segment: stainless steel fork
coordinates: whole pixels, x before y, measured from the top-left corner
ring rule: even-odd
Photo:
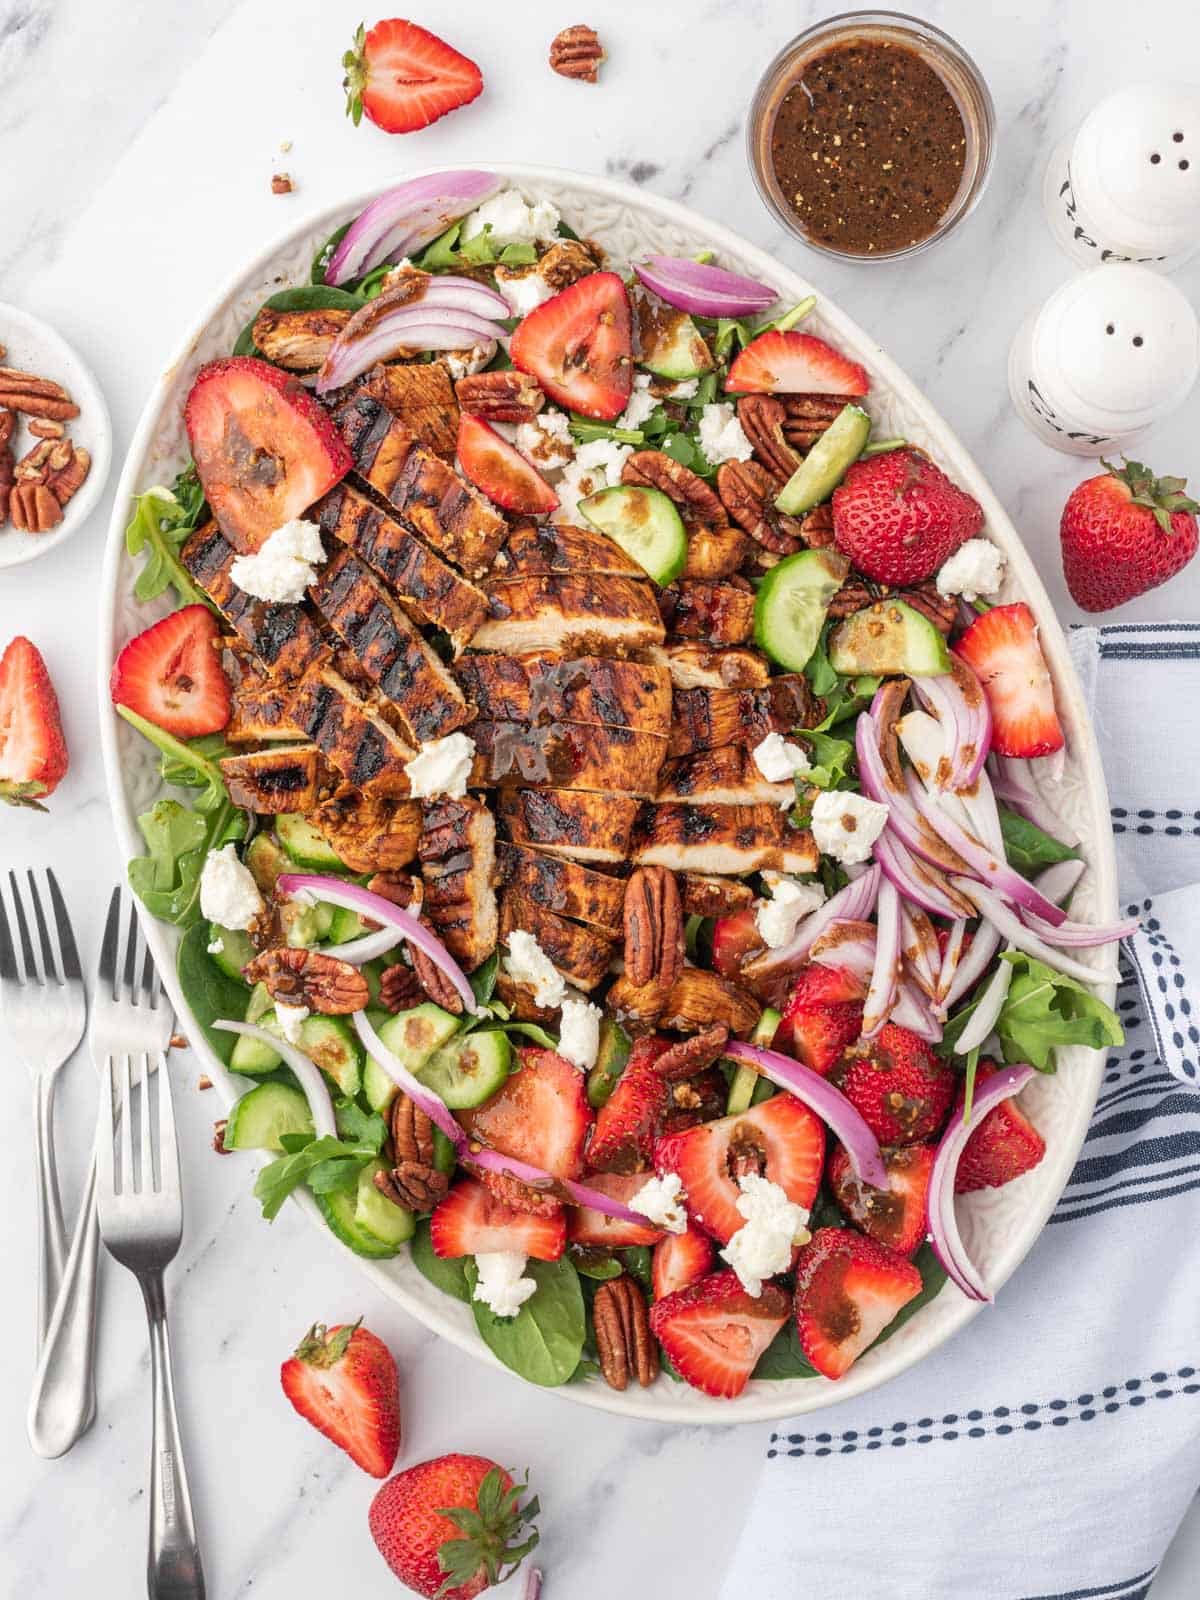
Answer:
[[[155,1073],[144,1070],[136,1092],[130,1053],[108,1057],[101,1079],[96,1155],[96,1182],[101,1236],[110,1254],[137,1277],[148,1315],[153,1389],[153,1425],[148,1567],[147,1571],[149,1600],[204,1600],[205,1588],[176,1412],[166,1317],[163,1271],[177,1253],[182,1233],[182,1192],[172,1097],[165,1055],[160,1055]],[[115,1153],[118,1115],[120,1126],[119,1154]]]

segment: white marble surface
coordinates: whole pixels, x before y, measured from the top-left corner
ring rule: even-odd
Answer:
[[[338,60],[362,11],[356,0],[120,0],[0,0],[0,295],[52,319],[92,363],[110,399],[120,461],[152,377],[228,272],[300,214],[428,161],[540,160],[630,178],[724,221],[809,272],[903,363],[958,429],[1013,514],[1068,621],[1076,617],[1061,582],[1055,532],[1063,498],[1086,469],[1036,443],[1011,416],[1004,379],[1007,343],[1023,315],[1071,272],[1044,230],[1037,195],[1044,155],[1092,102],[1128,77],[1165,75],[1200,47],[1200,22],[1183,0],[1131,7],[1113,0],[924,3],[922,11],[957,35],[984,69],[998,106],[998,160],[987,196],[959,236],[909,266],[837,267],[811,257],[772,225],[745,168],[741,114],[760,68],[800,25],[837,7],[770,0],[661,0],[653,6],[594,0],[582,9],[611,52],[596,90],[552,78],[543,60],[549,36],[580,14],[560,0],[503,7],[484,0],[422,1],[411,14],[470,51],[485,71],[485,94],[472,108],[405,140],[342,119]],[[674,1432],[597,1415],[488,1372],[436,1341],[366,1289],[338,1255],[289,1208],[268,1231],[248,1191],[245,1167],[207,1152],[211,1100],[193,1091],[195,1067],[177,1056],[188,1200],[187,1230],[171,1293],[183,1413],[212,1597],[396,1593],[365,1530],[372,1484],[293,1417],[277,1391],[277,1364],[309,1322],[363,1315],[395,1348],[405,1377],[405,1461],[466,1447],[530,1469],[542,1497],[547,1600],[598,1600],[617,1591],[714,1597],[762,1457],[766,1428]],[[0,1594],[43,1600],[81,1593],[118,1600],[141,1592],[149,1386],[141,1312],[131,1279],[105,1272],[97,1423],[68,1459],[44,1464],[27,1451],[23,1426],[32,1321],[32,1198],[24,1177],[29,1122],[24,1084],[14,1083],[0,1120],[16,1181],[0,1224],[12,1336],[0,1402]],[[94,954],[108,888],[119,872],[94,736],[96,588],[110,496],[71,546],[0,580],[0,640],[24,630],[45,650],[62,699],[73,765],[48,818],[9,814],[0,821],[0,867],[55,863],[75,909],[82,944]],[[92,1072],[81,1057],[63,1079],[61,1134],[68,1174],[78,1175],[93,1105]],[[1197,396],[1147,440],[1145,454],[1160,471],[1200,473],[1195,450]],[[1121,614],[1127,620],[1200,615],[1199,565]],[[1194,1595],[1200,1566],[1200,1528],[1194,1515],[1155,1586],[1156,1600]],[[272,170],[289,170],[297,192],[281,199],[268,190]],[[1197,296],[1200,263],[1175,280]]]

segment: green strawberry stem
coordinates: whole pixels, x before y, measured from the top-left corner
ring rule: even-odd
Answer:
[[[1133,504],[1150,509],[1163,532],[1168,534],[1172,532],[1171,517],[1175,512],[1200,513],[1200,504],[1186,494],[1186,479],[1173,476],[1156,477],[1150,469],[1142,464],[1123,456],[1124,468],[1118,468],[1102,457],[1101,463],[1109,473],[1125,484],[1130,490]]]

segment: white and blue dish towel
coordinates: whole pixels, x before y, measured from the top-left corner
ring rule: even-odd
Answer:
[[[861,1398],[777,1427],[767,1440],[762,1479],[722,1591],[723,1600],[1139,1600],[1148,1594],[1165,1549],[1200,1486],[1200,623],[1079,628],[1071,648],[1090,706],[1108,780],[1123,905],[1142,916],[1142,928],[1123,951],[1117,1004],[1127,1039],[1108,1061],[1094,1118],[1070,1183],[1037,1244],[993,1305],[947,1345],[894,1382]]]

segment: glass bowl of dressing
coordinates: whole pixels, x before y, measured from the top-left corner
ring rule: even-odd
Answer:
[[[810,247],[846,261],[893,260],[927,248],[960,223],[980,199],[991,169],[994,140],[994,108],[988,88],[975,63],[953,39],[927,22],[896,12],[862,11],[829,17],[796,37],[777,55],[759,81],[751,104],[747,133],[750,164],[761,198],[780,223]]]

